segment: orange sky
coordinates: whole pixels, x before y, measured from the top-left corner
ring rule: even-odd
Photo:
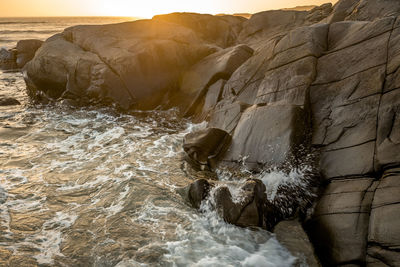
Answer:
[[[255,13],[261,11],[286,7],[292,7],[302,5],[319,5],[328,2],[336,2],[336,0],[193,0],[97,0],[0,0],[0,17],[27,16],[122,16],[145,17],[150,17],[156,14],[171,13],[169,12],[180,11],[217,14],[215,13],[237,13],[242,12]]]

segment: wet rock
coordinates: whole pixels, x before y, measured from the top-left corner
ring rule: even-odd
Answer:
[[[301,146],[305,144],[306,138],[306,133],[307,117],[303,109],[299,107],[290,105],[262,106],[255,105],[245,110],[240,119],[232,137],[232,144],[223,159],[224,162],[237,162],[242,161],[245,156],[244,163],[249,169],[255,169],[266,167],[283,167],[290,163],[294,155],[299,152]]]
[[[0,204],[4,204],[7,200],[8,196],[7,192],[4,188],[0,187]]]
[[[188,197],[188,199],[191,204],[194,208],[199,209],[202,201],[206,198],[209,193],[210,189],[210,184],[207,180],[203,179],[198,179],[200,180],[197,180],[189,186]]]
[[[20,105],[21,103],[17,100],[13,98],[5,97],[0,97],[0,106],[7,106]]]
[[[17,53],[16,63],[18,67],[19,68],[23,68],[27,62],[28,62],[33,59],[34,56],[36,52],[41,46],[44,42],[40,40],[31,39],[29,40],[22,40],[18,42],[16,47]]]
[[[314,248],[310,241],[299,220],[297,218],[292,220],[287,220],[279,222],[275,227],[273,231],[277,239],[284,247],[288,249],[293,256],[297,257],[296,266],[302,266],[306,265],[310,267],[317,267],[321,266],[318,258],[314,252]]]
[[[183,147],[186,153],[188,162],[194,166],[200,169],[214,169],[219,160],[226,150],[229,145],[231,141],[231,136],[226,132],[220,129],[214,128],[208,128],[203,130],[187,134],[184,139],[184,143]]]
[[[229,186],[215,182],[210,182],[204,179],[202,179],[190,184],[188,192],[189,196],[188,198],[193,207],[198,208],[200,207],[201,203],[207,199],[210,199],[212,204],[219,214],[226,222],[243,227],[262,227],[271,230],[276,223],[281,219],[280,214],[274,206],[269,202],[267,198],[265,185],[259,179],[249,179],[244,184],[237,188],[238,194],[233,196],[229,188]]]
[[[17,53],[16,50],[8,50],[4,48],[1,48],[0,51],[0,69],[5,70],[9,70],[16,69],[17,67],[16,61],[16,57]]]

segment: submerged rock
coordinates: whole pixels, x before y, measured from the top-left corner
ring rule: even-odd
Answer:
[[[7,97],[0,97],[0,106],[7,106],[20,105],[21,103],[17,100],[13,98]]]

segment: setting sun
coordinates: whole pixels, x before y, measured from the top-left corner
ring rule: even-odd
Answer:
[[[67,1],[61,0],[38,0],[34,1],[26,0],[0,0],[0,17],[39,16],[127,16],[149,18],[155,15],[176,12],[190,12],[215,14],[220,13],[240,13],[245,12],[250,13],[254,13],[266,10],[305,5],[319,5],[328,2],[336,2],[336,0],[282,0],[278,1],[252,0],[237,0],[233,1],[225,0],[207,0],[199,1],[177,0],[149,0],[145,1],[131,0],[71,0]]]

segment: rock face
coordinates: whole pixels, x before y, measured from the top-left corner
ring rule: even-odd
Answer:
[[[250,171],[263,171],[272,168],[298,167],[310,151],[317,151],[316,168],[324,185],[314,213],[305,223],[308,233],[323,264],[327,266],[355,265],[386,266],[399,266],[399,225],[400,109],[400,2],[396,0],[340,0],[333,7],[329,4],[306,11],[269,11],[258,13],[247,19],[230,16],[216,16],[182,13],[157,16],[153,19],[112,25],[73,27],[47,40],[25,66],[26,80],[30,95],[37,100],[68,100],[83,103],[114,105],[126,110],[180,107],[182,114],[199,121],[208,120],[208,129],[187,135],[184,148],[191,162],[200,169],[242,164]],[[269,203],[261,192],[265,189],[255,180],[248,181],[243,187],[243,203],[236,203],[228,187],[204,180],[196,182],[189,193],[192,205],[198,208],[203,200],[213,192],[215,207],[226,221],[243,226],[259,226],[270,228],[280,220],[292,215],[263,211],[261,203]],[[286,195],[293,198],[293,191],[287,190]],[[226,141],[232,137],[231,145]]]

